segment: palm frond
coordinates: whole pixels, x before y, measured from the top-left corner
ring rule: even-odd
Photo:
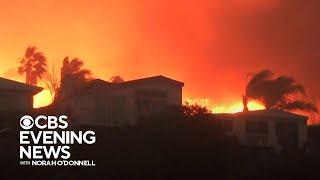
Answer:
[[[36,50],[36,47],[32,46],[28,46],[30,47],[27,47],[25,54],[25,56],[27,59],[31,57],[32,57]]]
[[[21,76],[22,75],[26,72],[25,71],[23,66],[19,66],[21,67],[18,67],[18,72]]]
[[[79,60],[81,59],[75,58],[70,61],[70,65],[71,71],[76,73],[77,71],[78,73],[84,64],[83,61]]]
[[[295,101],[287,103],[285,107],[283,107],[287,110],[300,110],[308,112],[312,112],[319,113],[318,109],[315,104],[309,102],[298,100],[296,101]]]
[[[25,57],[20,60],[21,67],[18,67],[18,72],[19,74],[23,74],[26,73],[26,83],[30,84],[35,85],[37,84],[37,80],[42,78],[43,76],[47,71],[47,60],[43,53],[37,51],[36,47],[32,46],[28,46],[25,53]]]
[[[270,79],[273,75],[273,73],[269,70],[263,70],[259,72],[254,75],[251,79],[248,84],[248,87],[251,87],[265,80]]]
[[[305,90],[304,86],[303,86],[299,84],[294,84],[290,86],[283,90],[285,91],[282,93],[287,94],[291,94],[302,93],[300,94],[305,95]]]

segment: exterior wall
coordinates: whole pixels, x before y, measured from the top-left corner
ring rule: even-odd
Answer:
[[[248,131],[248,125],[248,121],[250,121],[249,123],[258,123],[262,121],[260,120],[248,118],[242,118],[238,120],[234,120],[235,131],[233,132],[238,138],[239,142],[244,145],[251,146],[267,147],[272,146],[272,141],[271,132],[272,132],[270,128],[272,126],[272,122],[271,124],[270,121],[265,120],[261,120],[265,123],[267,123],[267,132],[252,131]]]
[[[79,124],[87,124],[89,120],[91,121],[90,124],[97,124],[95,114],[95,103],[94,96],[90,95],[83,95],[85,96],[80,96],[77,98],[74,107],[75,105],[75,110],[74,115],[75,113],[75,118]],[[73,106],[71,102],[70,106]]]
[[[74,99],[76,103],[73,105],[69,102],[67,106],[72,107],[75,111],[77,123],[82,124],[114,126],[128,126],[137,125],[143,114],[142,106],[149,111],[159,111],[167,105],[182,105],[182,86],[178,86],[167,83],[157,82],[150,82],[146,83],[132,84],[129,85],[99,86],[91,88],[88,92]],[[146,114],[150,116],[150,112]]]
[[[307,128],[308,130],[307,125],[307,121],[300,121],[298,125],[299,137],[299,148],[305,148],[306,145],[308,140],[308,135]]]
[[[274,145],[277,151],[280,151],[286,148],[290,149],[299,148],[303,148],[305,144],[307,139],[307,135],[306,131],[307,127],[306,121],[302,120],[290,119],[275,119],[274,121],[275,127],[274,129],[276,136],[275,140]],[[277,128],[280,124],[284,124],[285,128],[280,130],[280,132],[284,132],[286,133],[281,133],[277,132]],[[281,142],[283,138],[287,141],[287,145],[283,145]]]
[[[124,97],[123,104],[125,111],[126,115],[124,119],[125,122],[121,125],[129,125],[129,126],[138,124],[142,117],[147,117],[153,113],[158,112],[166,106],[169,105],[175,105],[182,106],[182,86],[173,85],[165,82],[158,82],[154,81],[156,82],[140,83],[134,84],[115,87],[110,88],[107,94],[111,97],[115,96],[116,97]],[[110,103],[109,110],[112,105],[115,103]],[[149,112],[143,112],[147,110]]]
[[[32,94],[23,92],[1,91],[0,92],[0,111],[12,111],[25,112],[30,111],[33,107],[33,98]]]
[[[106,94],[108,94],[107,100],[108,112],[107,123],[104,125],[111,126],[128,126],[135,125],[137,121],[136,116],[137,112],[136,105],[136,100],[134,95],[134,89],[130,87],[117,87],[115,88],[110,88]],[[118,117],[116,116],[120,117],[120,120],[116,120],[114,119]],[[123,115],[118,114],[123,112]],[[113,111],[117,111],[118,113],[113,112]]]
[[[281,151],[281,148],[278,144],[277,139],[276,129],[276,125],[274,121],[270,121],[269,126],[269,133],[268,138],[269,142],[269,146],[275,148],[273,149],[277,152]]]
[[[280,123],[290,124],[294,127],[297,127],[297,143],[298,143],[296,148],[304,148],[306,144],[307,140],[307,122],[302,120],[288,119],[276,119],[272,118],[268,119],[268,118],[264,119],[258,118],[249,118],[242,117],[235,119],[226,119],[222,121],[232,121],[232,129],[226,132],[228,133],[226,134],[236,137],[236,138],[240,144],[248,146],[261,147],[268,147],[273,148],[276,152],[280,152],[284,148],[279,141],[279,138],[284,138],[280,136],[282,135],[277,134],[277,124]],[[268,133],[251,132],[247,132],[246,122],[247,120],[262,121],[267,121]],[[264,139],[266,141],[264,144]]]

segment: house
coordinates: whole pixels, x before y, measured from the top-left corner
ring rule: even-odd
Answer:
[[[8,127],[12,123],[16,122],[17,121],[12,121],[21,118],[18,116],[24,115],[22,114],[29,113],[33,108],[33,96],[40,92],[42,88],[11,80],[0,77],[0,129]],[[15,126],[17,125],[12,125]]]
[[[278,152],[283,150],[287,150],[302,149],[306,147],[307,139],[307,121],[308,117],[288,112],[282,110],[272,109],[267,110],[259,110],[255,111],[241,112],[233,114],[219,114],[215,115],[215,119],[221,120],[222,124],[228,135],[235,137],[240,144],[246,146],[251,147],[255,147],[270,148]]]
[[[160,112],[164,108],[171,105],[182,106],[182,91],[183,83],[163,76],[156,76],[140,79],[117,83],[110,83],[99,79],[95,79],[88,82],[83,87],[68,96],[67,93],[61,92],[62,96],[60,100],[55,103],[56,109],[61,112],[63,111],[70,115],[74,121],[74,123],[85,125],[123,126],[130,126],[138,124],[152,115]],[[73,83],[69,83],[63,88],[63,91],[68,92],[73,88]]]
[[[0,111],[3,112],[27,112],[33,109],[33,96],[42,91],[42,88],[15,81],[7,79],[0,77]]]

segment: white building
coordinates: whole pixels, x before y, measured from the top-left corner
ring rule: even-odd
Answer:
[[[307,121],[308,117],[303,116],[288,112],[274,109],[268,110],[261,110],[245,112],[241,112],[233,114],[220,114],[216,115],[216,118],[221,121],[228,135],[233,136],[237,139],[240,144],[250,147],[258,147],[271,148],[276,151],[279,152],[283,150],[302,149],[306,147],[307,139]]]
[[[146,119],[151,115],[159,112],[167,106],[172,105],[182,106],[182,91],[183,83],[163,76],[152,77],[134,80],[118,83],[111,83],[98,79],[92,80],[89,82],[82,88],[71,95],[63,97],[56,104],[56,108],[60,111],[64,111],[71,115],[74,120],[74,123],[88,125],[122,126],[129,126],[138,124],[142,119]],[[70,91],[65,86],[65,91]]]
[[[40,92],[42,88],[15,81],[3,78],[0,77],[0,110],[2,113],[5,112],[29,112],[33,107],[33,96]]]

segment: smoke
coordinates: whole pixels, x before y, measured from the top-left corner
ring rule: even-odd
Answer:
[[[20,76],[17,70],[17,68],[9,68],[11,69],[7,69],[3,74],[3,76],[8,78],[17,80],[20,79],[20,81],[24,81],[22,80],[22,76]]]
[[[188,96],[209,96],[219,102],[227,100],[222,97],[240,97],[244,87],[246,74],[267,68],[277,73],[290,75],[296,78],[297,82],[303,84],[312,95],[319,97],[320,85],[315,84],[320,63],[318,45],[320,38],[320,27],[317,21],[320,11],[319,1],[314,0],[306,2],[302,0],[287,0],[259,1],[251,0],[241,1],[235,0],[231,1],[175,1],[171,2],[163,1],[152,1],[144,6],[138,18],[140,30],[143,34],[143,40],[135,54],[138,54],[141,65],[146,67],[144,71],[148,74],[153,71],[172,75],[185,81]]]
[[[262,69],[269,69],[278,74],[284,74],[294,77],[296,82],[304,86],[311,102],[320,103],[320,85],[318,81],[320,62],[319,44],[320,40],[320,25],[318,21],[320,14],[320,2],[316,0],[307,1],[299,0],[281,0],[259,1],[254,0],[212,1],[181,1],[153,1],[144,5],[138,18],[140,30],[143,34],[142,42],[134,53],[134,57],[138,57],[143,70],[147,74],[157,73],[171,76],[185,82],[184,97],[205,97],[211,100],[213,106],[221,104],[229,104],[236,101],[241,101],[241,96],[245,87],[245,80],[248,73],[256,72]]]
[[[3,20],[7,27],[0,29],[1,39],[0,49],[9,49],[0,53],[7,57],[15,60],[27,45],[22,43],[32,42],[44,51],[50,62],[54,60],[61,64],[61,58],[68,54],[86,59],[86,65],[96,77],[102,77],[106,74],[122,74],[127,80],[161,74],[185,82],[184,97],[196,97],[209,99],[212,105],[225,105],[241,101],[241,95],[244,91],[247,73],[257,72],[262,69],[269,69],[278,74],[284,74],[294,77],[297,83],[302,84],[305,88],[310,100],[320,102],[320,86],[317,79],[320,65],[320,53],[318,45],[320,41],[320,25],[318,21],[320,14],[320,1],[316,0],[191,0],[154,0],[144,1],[120,0],[98,1],[82,0],[77,2],[64,0],[28,2],[11,0],[3,4],[2,17],[9,17]],[[8,68],[10,63],[0,62],[2,66]],[[16,10],[15,7],[24,7]]]

